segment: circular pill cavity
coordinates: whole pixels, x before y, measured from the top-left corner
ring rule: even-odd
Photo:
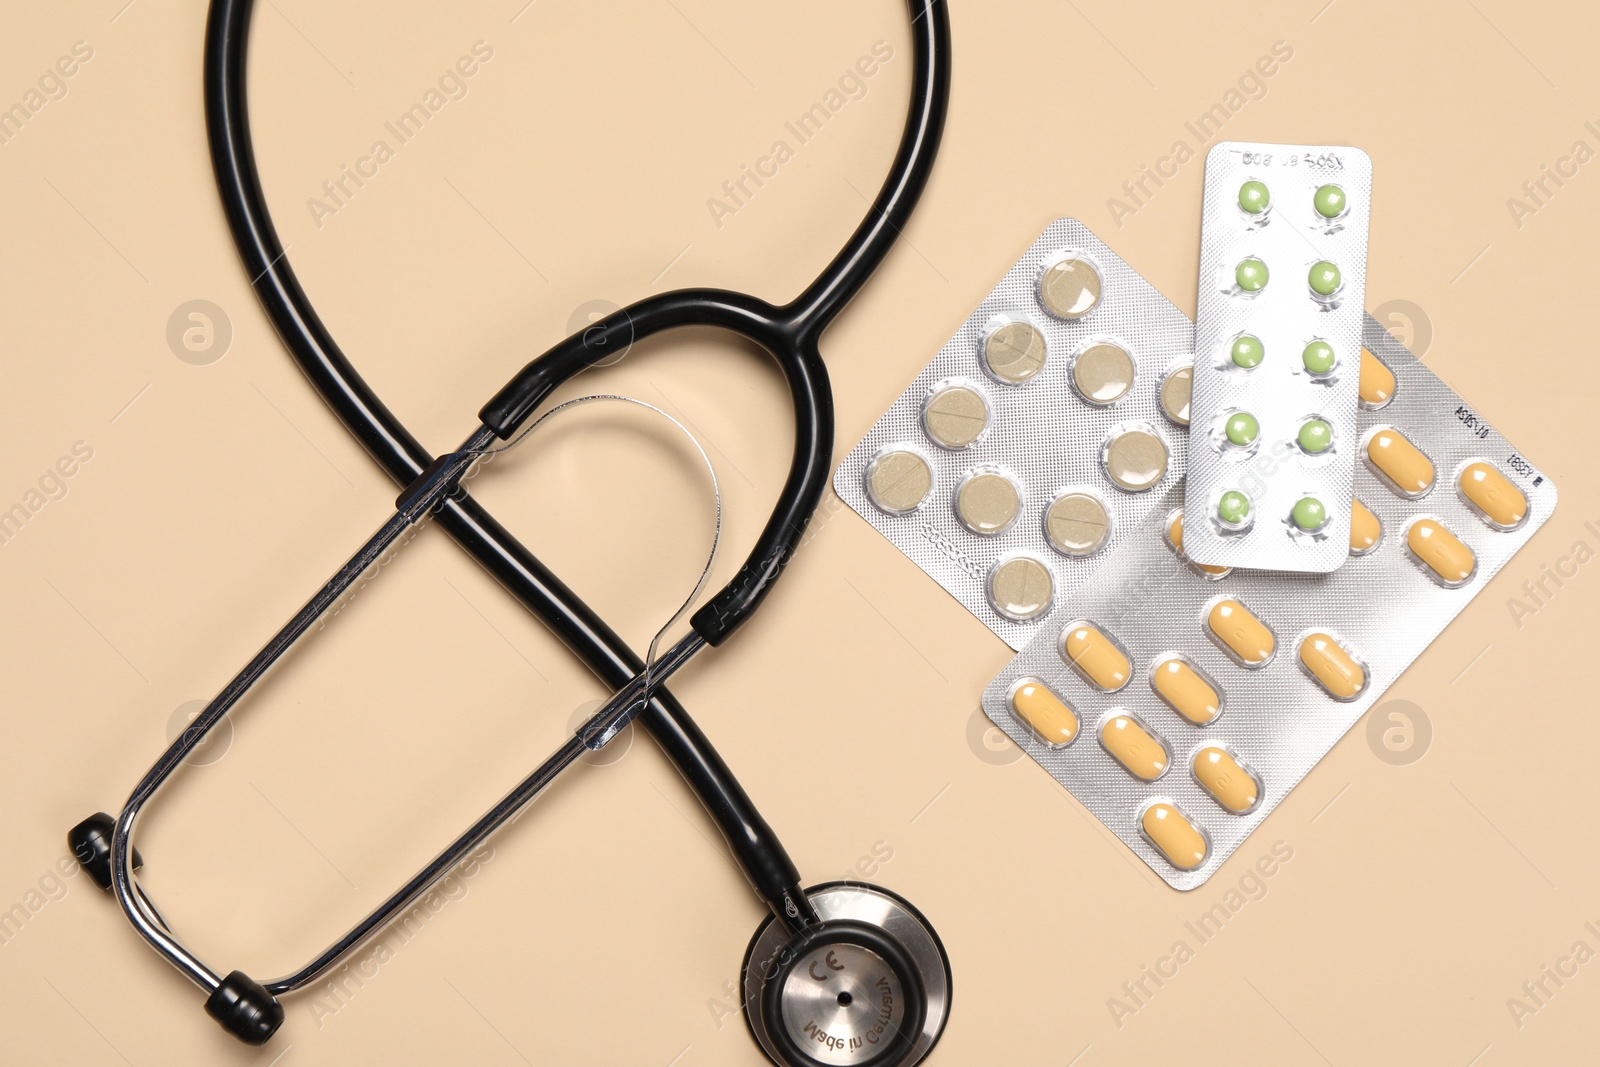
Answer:
[[[1333,371],[1337,364],[1337,358],[1332,345],[1325,341],[1318,339],[1307,344],[1302,353],[1303,365],[1308,373],[1318,376],[1326,375]]]
[[[1235,268],[1235,281],[1239,290],[1253,294],[1261,291],[1267,285],[1269,278],[1269,271],[1266,264],[1258,258],[1250,257],[1241,261]]]
[[[1015,621],[1030,621],[1039,617],[1047,611],[1053,600],[1053,577],[1050,570],[1041,562],[1028,556],[1019,556],[997,563],[991,570],[988,578],[987,589],[989,602],[996,612]]]
[[[1325,184],[1317,189],[1313,195],[1313,206],[1318,215],[1325,219],[1332,220],[1343,216],[1348,210],[1348,199],[1342,186],[1335,184]]]
[[[974,443],[989,425],[989,410],[987,402],[978,391],[969,387],[956,385],[939,389],[928,399],[923,412],[923,425],[928,436],[937,444],[948,449],[963,449]]]
[[[1133,384],[1135,368],[1132,356],[1121,346],[1110,342],[1102,342],[1091,345],[1083,350],[1074,358],[1071,371],[1074,387],[1085,400],[1098,405],[1110,405],[1125,396]]]
[[[1088,315],[1100,302],[1102,295],[1102,279],[1096,267],[1090,261],[1074,256],[1068,256],[1048,266],[1040,277],[1038,291],[1040,302],[1049,313],[1060,319],[1075,320]]]
[[[1217,518],[1226,526],[1237,527],[1243,524],[1248,518],[1251,510],[1249,497],[1237,490],[1227,490],[1220,496],[1217,506]]]
[[[992,471],[980,471],[969,476],[957,490],[955,508],[958,518],[971,532],[983,536],[996,535],[1009,528],[1016,519],[1021,506],[1020,493],[1015,483],[1005,474]]]
[[[1192,396],[1193,370],[1192,365],[1185,365],[1170,372],[1163,381],[1160,392],[1160,398],[1163,414],[1171,421],[1182,426],[1189,425]]]
[[[1078,557],[1092,554],[1104,545],[1109,533],[1109,515],[1104,504],[1090,493],[1070,492],[1058,497],[1046,511],[1044,519],[1045,534],[1052,548],[1066,556]]]
[[[1266,184],[1258,180],[1249,180],[1241,185],[1238,196],[1238,203],[1241,210],[1248,215],[1257,216],[1264,214],[1270,206],[1270,192]]]
[[[1329,516],[1325,505],[1316,497],[1306,496],[1297,501],[1291,509],[1291,521],[1300,530],[1310,533],[1318,532],[1327,524]]]
[[[1229,444],[1241,448],[1249,447],[1255,442],[1259,434],[1259,424],[1257,419],[1248,412],[1236,411],[1228,416],[1224,423],[1224,435]]]
[[[1121,431],[1108,442],[1102,458],[1103,467],[1108,478],[1121,489],[1132,492],[1144,491],[1160,482],[1167,472],[1169,460],[1168,448],[1161,438],[1149,430],[1135,428]]]
[[[983,361],[989,373],[999,380],[1009,384],[1021,384],[1033,378],[1044,367],[1048,353],[1048,346],[1042,332],[1029,321],[1008,321],[997,326],[986,335],[983,347]]]
[[[1320,455],[1333,446],[1333,430],[1331,424],[1321,418],[1312,418],[1303,423],[1297,434],[1297,442],[1302,451],[1309,455]]]
[[[1234,339],[1230,349],[1230,359],[1235,366],[1246,370],[1255,368],[1263,361],[1265,352],[1263,343],[1254,335],[1244,334]]]
[[[869,465],[865,476],[866,490],[870,500],[878,509],[891,514],[902,514],[916,510],[924,502],[932,488],[932,471],[928,463],[921,455],[907,449],[892,449],[879,454]]]
[[[1328,298],[1338,293],[1343,284],[1342,274],[1338,266],[1330,261],[1322,260],[1313,265],[1308,274],[1308,283],[1311,290],[1317,297]]]

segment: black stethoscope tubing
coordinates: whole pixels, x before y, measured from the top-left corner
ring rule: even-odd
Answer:
[[[257,295],[296,361],[353,434],[403,487],[394,513],[226,685],[141,779],[117,819],[99,812],[75,826],[67,837],[81,864],[117,901],[136,929],[157,952],[208,993],[206,1011],[234,1035],[254,1045],[269,1040],[284,1018],[277,996],[304,987],[383,925],[574,762],[639,716],[724,831],[738,861],[787,938],[760,997],[761,1025],[751,1030],[767,1053],[791,1062],[807,1059],[783,1032],[780,1003],[801,954],[848,942],[901,975],[908,1005],[900,1012],[892,1056],[920,1056],[936,1041],[948,1011],[948,963],[934,935],[903,900],[869,886],[875,906],[895,910],[915,929],[924,970],[916,970],[893,936],[850,918],[823,918],[801,888],[797,868],[711,745],[661,683],[702,649],[725,641],[761,604],[799,542],[827,484],[833,443],[832,397],[817,341],[886,255],[926,184],[948,107],[948,28],[943,0],[909,0],[915,61],[913,97],[896,159],[871,211],[828,267],[798,298],[781,307],[745,294],[709,289],[681,290],[642,300],[559,344],[525,366],[480,412],[482,423],[458,449],[433,458],[381,403],[330,337],[294,275],[272,225],[254,163],[246,102],[246,57],[252,0],[213,0],[205,38],[205,94],[209,143],[225,213]],[[130,841],[141,810],[207,734],[383,551],[430,514],[613,688],[613,696],[566,743],[364,919],[301,969],[265,985],[237,970],[223,977],[179,941],[132,874],[140,860]],[[461,479],[495,440],[511,441],[552,391],[621,347],[671,327],[716,326],[752,340],[776,358],[790,392],[796,419],[792,464],[774,511],[737,576],[690,618],[690,634],[644,665],[602,621],[467,494]],[[892,1052],[887,1047],[870,1056],[874,1064]]]
[[[101,812],[75,826],[68,838],[80,862],[114,897],[147,943],[209,994],[205,1009],[235,1036],[255,1045],[269,1040],[284,1018],[277,996],[305,986],[390,919],[587,751],[601,747],[638,715],[728,836],[737,860],[789,938],[762,998],[762,1048],[790,1062],[806,1059],[780,1020],[788,977],[803,953],[849,943],[903,976],[907,1005],[892,1043],[870,1059],[919,1055],[936,1040],[948,1007],[948,964],[931,931],[916,922],[932,977],[941,1011],[928,1016],[928,987],[894,937],[853,919],[822,918],[800,886],[798,870],[709,742],[660,684],[702,649],[725,641],[760,605],[795,549],[827,485],[833,442],[833,401],[818,347],[820,335],[883,259],[925,186],[945,118],[948,96],[948,21],[942,0],[908,0],[912,14],[915,89],[897,157],[871,212],[830,265],[797,299],[781,307],[745,294],[709,289],[681,290],[642,300],[559,344],[525,366],[481,411],[481,426],[455,451],[432,457],[370,390],[330,336],[293,274],[271,222],[254,163],[246,103],[246,59],[251,0],[213,0],[205,40],[205,93],[209,141],[223,206],[253,287],[297,363],[354,435],[403,487],[395,512],[227,684],[142,778],[116,820]],[[613,696],[568,741],[374,911],[299,971],[264,985],[239,971],[221,976],[179,941],[132,875],[139,861],[130,841],[139,813],[200,741],[382,552],[430,514],[614,688]],[[602,621],[467,494],[461,479],[495,440],[511,441],[552,391],[620,347],[672,327],[717,326],[756,342],[777,360],[790,392],[796,419],[792,464],[775,508],[744,565],[690,620],[690,634],[644,665]],[[893,908],[899,899],[878,890],[878,900]]]
[[[927,184],[947,112],[949,89],[949,24],[943,0],[910,0],[914,63],[912,94],[904,131],[888,176],[864,220],[821,275],[792,302],[779,308],[752,296],[717,290],[682,290],[644,299],[558,344],[526,367],[481,413],[485,424],[506,438],[560,382],[630,343],[675,326],[712,325],[745,336],[779,359],[794,400],[797,420],[794,459],[776,509],[738,577],[694,618],[693,627],[717,645],[759,604],[797,542],[826,485],[834,431],[827,378],[817,347],[820,335],[883,260]],[[252,285],[290,354],[340,420],[399,485],[412,484],[435,460],[368,386],[331,336],[297,280],[273,226],[257,173],[249,130],[246,95],[247,35],[253,0],[215,0],[210,11],[205,44],[205,96],[209,142],[224,210]],[[659,687],[640,720],[710,812],[754,888],[782,923],[797,931],[817,920],[799,887],[799,871],[733,774],[678,700]],[[461,490],[436,515],[441,526],[608,685],[619,688],[644,667],[620,637],[472,497]]]

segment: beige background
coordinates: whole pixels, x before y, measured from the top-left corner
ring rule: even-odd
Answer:
[[[1506,200],[1570,152],[1600,111],[1594,7],[1487,0],[1301,0],[1251,5],[955,2],[955,77],[945,150],[906,238],[824,343],[838,398],[841,457],[1052,217],[1078,215],[1182,308],[1193,310],[1202,163],[1192,161],[1119,227],[1106,204],[1281,40],[1294,55],[1227,124],[1228,137],[1358,143],[1378,173],[1368,305],[1422,348],[1429,364],[1560,483],[1558,514],[1392,690],[1432,722],[1431,749],[1407,766],[1378,759],[1362,724],[1343,740],[1208,886],[1172,893],[1042,772],[975,718],[979,693],[1010,653],[868,526],[829,497],[814,537],[757,620],[673,681],[813,880],[868,870],[932,917],[955,963],[955,1010],[933,1063],[1092,1064],[1193,1052],[1197,1062],[1507,1064],[1594,1060],[1600,962],[1587,962],[1519,1025],[1507,1002],[1583,943],[1600,952],[1593,671],[1600,564],[1576,562],[1600,546],[1600,485],[1592,452],[1594,263],[1600,169],[1584,168],[1517,226]],[[85,877],[58,878],[65,829],[94,809],[114,810],[163,744],[176,709],[214,691],[383,516],[395,490],[335,422],[287,358],[251,295],[220,216],[205,150],[199,65],[205,5],[194,0],[10,5],[0,39],[0,103],[17,101],[79,40],[94,54],[1,150],[3,352],[0,508],[20,502],[80,440],[94,453],[0,551],[5,729],[0,907],[24,909],[0,947],[0,1058],[9,1063],[620,1063],[685,1067],[757,1061],[728,993],[759,912],[692,796],[642,734],[616,763],[565,777],[415,937],[288,1008],[288,1022],[268,1049],[238,1047],[202,1014],[198,992],[152,954]],[[484,0],[448,5],[270,1],[254,17],[253,116],[264,180],[293,263],[334,333],[389,404],[435,450],[458,442],[483,399],[588,305],[699,283],[787,299],[809,281],[857,222],[893,151],[911,69],[899,0],[757,5],[698,0]],[[242,709],[231,745],[181,776],[142,823],[147,885],[203,957],[265,978],[297,967],[557,744],[574,711],[604,694],[575,661],[436,530],[427,531]],[[483,474],[473,491],[641,648],[690,583],[709,528],[707,494],[684,445],[648,417],[588,408]],[[718,465],[728,509],[724,577],[761,526],[788,457],[787,407],[772,366],[723,338],[693,332],[649,344],[580,386],[639,395],[692,424]],[[719,228],[706,204],[881,38],[896,51],[867,89]],[[306,203],[480,39],[494,58],[336,214],[316,225]],[[173,310],[200,298],[225,310],[232,345],[209,366],[180,361],[165,340]],[[1187,930],[1278,843],[1293,855],[1205,945]],[[1183,939],[1194,957],[1119,1026],[1107,1002]],[[1507,600],[1558,566],[1573,576],[1518,626]]]

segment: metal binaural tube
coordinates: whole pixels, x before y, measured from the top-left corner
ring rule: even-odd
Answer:
[[[479,427],[458,450],[441,459],[403,494],[397,510],[336,572],[214,697],[185,732],[176,738],[136,786],[114,825],[110,861],[112,892],[136,929],[165,958],[208,993],[216,989],[222,979],[175,939],[141,889],[134,884],[129,862],[131,831],[142,808],[221,719],[404,532],[427,515],[449,495],[494,436],[487,427]]]
[[[600,749],[647,706],[648,691],[690,660],[706,643],[692,632],[667,651],[659,661],[645,668],[575,731],[574,735],[473,824],[369,914],[299,970],[264,985],[274,997],[297,989],[317,980],[343,956],[367,940],[451,870],[470,852],[521,810],[585,752]]]

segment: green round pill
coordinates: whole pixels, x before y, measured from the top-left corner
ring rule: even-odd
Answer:
[[[1329,449],[1333,442],[1333,430],[1329,423],[1321,419],[1310,419],[1302,425],[1298,433],[1297,440],[1301,449],[1308,454],[1321,454]]]
[[[1269,272],[1266,264],[1257,258],[1251,257],[1240,262],[1236,268],[1235,275],[1237,287],[1246,293],[1255,293],[1261,291],[1268,284]]]
[[[1239,447],[1247,447],[1255,441],[1259,432],[1259,424],[1254,416],[1246,412],[1236,412],[1229,416],[1224,425],[1225,436],[1230,443]]]
[[[1307,496],[1297,501],[1291,510],[1291,520],[1295,526],[1304,531],[1313,532],[1322,528],[1326,523],[1328,518],[1326,509],[1320,500]]]
[[[1331,296],[1339,291],[1342,286],[1342,275],[1337,265],[1329,261],[1323,260],[1313,265],[1309,273],[1308,280],[1310,287],[1315,294],[1324,297]]]
[[[1325,184],[1316,190],[1313,198],[1314,208],[1323,218],[1331,220],[1342,216],[1348,208],[1348,202],[1344,189],[1336,184]]]
[[[1259,215],[1265,212],[1270,204],[1270,192],[1265,184],[1258,180],[1246,181],[1239,189],[1238,202],[1241,210],[1250,215]]]
[[[1303,354],[1303,365],[1308,372],[1315,375],[1325,375],[1333,370],[1337,362],[1333,347],[1325,341],[1317,340],[1306,345]]]
[[[1264,357],[1264,346],[1258,337],[1246,334],[1236,338],[1231,347],[1231,359],[1234,365],[1243,369],[1251,369],[1259,365]]]
[[[1229,525],[1239,525],[1248,517],[1250,509],[1250,499],[1242,492],[1230,489],[1222,494],[1217,504],[1217,515],[1222,522]]]

